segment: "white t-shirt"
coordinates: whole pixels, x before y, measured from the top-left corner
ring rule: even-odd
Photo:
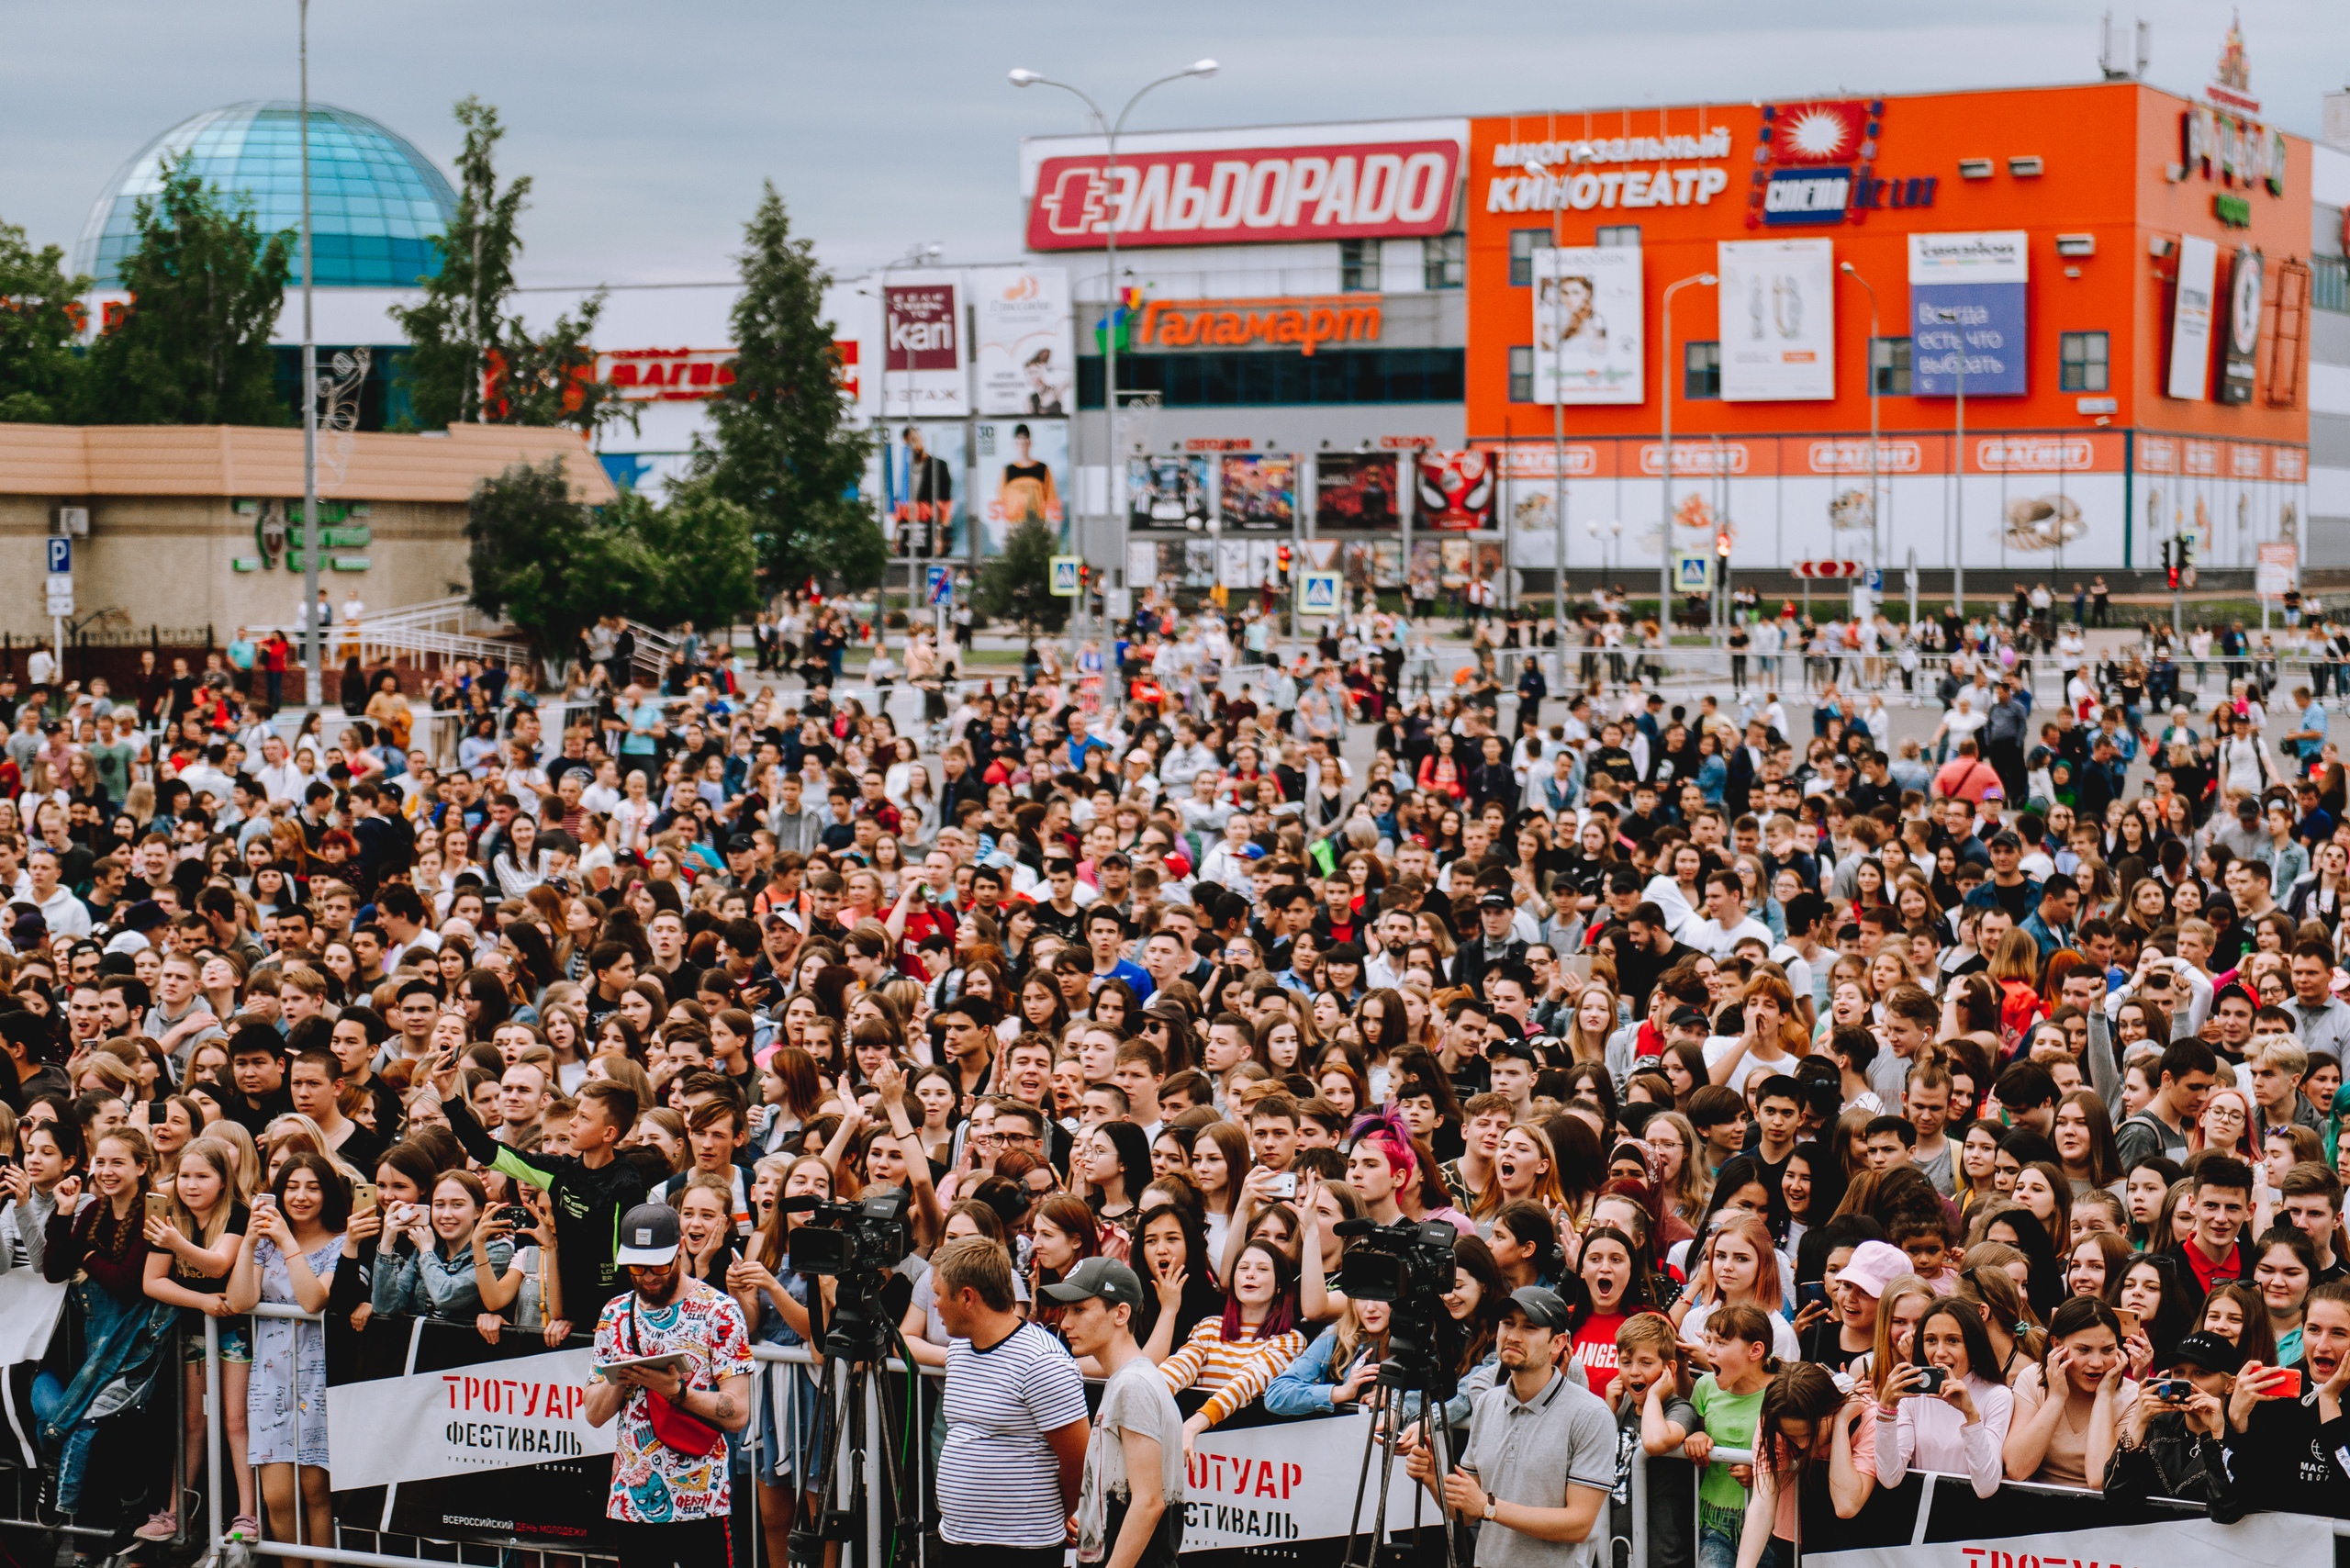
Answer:
[[[1744,1098],[1747,1080],[1758,1072],[1766,1077],[1778,1073],[1791,1073],[1796,1058],[1785,1053],[1766,1060],[1750,1050],[1736,1067],[1725,1085]],[[1704,1045],[1704,1056],[1709,1069],[1731,1054],[1742,1041],[1742,1036],[1709,1036]]]

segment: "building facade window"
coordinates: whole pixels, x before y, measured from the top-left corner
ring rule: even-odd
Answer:
[[[1508,400],[1515,403],[1530,403],[1534,398],[1533,375],[1533,348],[1529,345],[1511,346],[1508,354]]]
[[[1465,233],[1452,233],[1422,240],[1423,286],[1425,290],[1457,289],[1464,286],[1466,257]]]
[[[1872,339],[1870,346],[1870,366],[1874,391],[1880,396],[1908,396],[1912,394],[1912,342],[1908,337]]]
[[[1551,248],[1554,237],[1550,228],[1514,230],[1510,234],[1509,282],[1512,286],[1528,286],[1533,281],[1533,255],[1536,250]]]
[[[1641,243],[1641,227],[1636,224],[1626,225],[1601,226],[1596,230],[1595,245],[1600,248],[1639,248]]]
[[[1465,391],[1464,350],[1419,348],[1323,350],[1310,356],[1299,353],[1123,353],[1117,359],[1122,393],[1132,405],[1137,394],[1155,395],[1161,408],[1195,408],[1460,402]],[[1090,410],[1102,408],[1103,359],[1089,354],[1079,361],[1079,407]]]
[[[1717,399],[1720,395],[1720,361],[1718,342],[1693,341],[1684,343],[1684,398],[1691,400]]]
[[[1375,240],[1348,240],[1340,242],[1340,287],[1345,292],[1380,292],[1382,288],[1382,241]]]
[[[2103,331],[2064,332],[2060,336],[2060,390],[2070,392],[2104,392],[2109,388],[2109,334]]]

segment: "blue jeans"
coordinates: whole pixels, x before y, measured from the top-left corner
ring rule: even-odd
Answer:
[[[1719,1529],[1709,1524],[1700,1529],[1696,1557],[1697,1568],[1736,1568],[1739,1553],[1740,1539],[1738,1534]]]
[[[96,1424],[84,1419],[71,1429],[60,1456],[55,1506],[64,1514],[77,1513],[81,1487]],[[67,1386],[53,1372],[44,1371],[37,1375],[29,1394],[37,1419],[46,1426],[63,1406]]]

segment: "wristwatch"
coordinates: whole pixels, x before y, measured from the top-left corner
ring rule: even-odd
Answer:
[[[1483,1518],[1483,1522],[1495,1521],[1499,1500],[1497,1496],[1489,1493],[1486,1496],[1486,1501]]]

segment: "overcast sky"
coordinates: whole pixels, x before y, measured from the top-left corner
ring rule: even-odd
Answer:
[[[1189,0],[1181,6],[1111,0],[815,6],[801,0],[317,0],[312,21],[312,96],[379,118],[448,166],[455,143],[450,105],[470,92],[498,105],[509,127],[501,169],[534,176],[534,206],[524,220],[524,281],[553,285],[722,278],[763,178],[772,179],[831,265],[852,272],[934,241],[962,262],[1017,254],[1016,145],[1021,135],[1081,129],[1073,100],[1041,88],[1015,92],[1003,73],[1022,65],[1078,84],[1113,105],[1150,78],[1209,55],[1225,67],[1216,79],[1163,87],[1129,122],[1142,128],[1540,109],[2042,84],[2094,78],[2100,6],[2088,0],[1646,5],[1472,0],[1404,6],[1383,0]],[[100,187],[151,136],[194,112],[241,99],[296,95],[295,0],[6,0],[0,64],[0,219],[70,249]],[[2243,8],[2254,89],[2277,124],[2313,135],[2322,95],[2350,74],[2350,43],[2337,0],[2255,0]],[[2226,6],[2165,0],[2142,11],[2154,25],[2151,82],[2193,93],[2208,79],[2228,21]]]

